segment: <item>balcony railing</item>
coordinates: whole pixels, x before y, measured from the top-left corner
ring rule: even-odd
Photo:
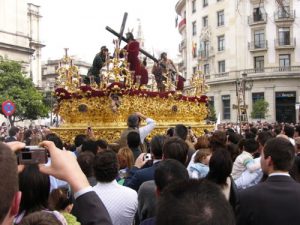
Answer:
[[[224,72],[222,73],[214,74],[214,77],[217,78],[229,77],[229,72]]]
[[[287,71],[292,72],[300,72],[300,66],[286,66],[282,67],[270,67],[260,68],[248,69],[244,71],[245,73],[250,74],[263,73],[267,73],[272,74],[278,72],[283,72]]]
[[[254,42],[249,42],[248,45],[248,49],[251,51],[263,50],[267,50],[268,45],[266,44],[268,44],[267,41],[252,41]]]
[[[179,52],[183,52],[181,51],[186,48],[186,41],[184,40],[183,39],[179,45]]]
[[[250,26],[253,25],[258,24],[262,24],[267,23],[267,14],[265,13],[253,13],[253,15],[248,17],[248,23]]]
[[[296,39],[294,38],[284,38],[280,39],[275,39],[275,48],[285,48],[283,49],[290,48],[295,48],[296,43]]]
[[[281,9],[279,10],[278,11],[274,13],[274,17],[275,21],[293,21],[295,18],[295,11],[293,10],[286,11]]]

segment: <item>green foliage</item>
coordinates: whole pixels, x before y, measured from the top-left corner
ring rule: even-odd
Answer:
[[[31,79],[30,78],[26,78],[22,72],[22,68],[20,63],[12,61],[7,60],[0,58],[0,101],[1,103],[6,100],[10,100],[14,102],[16,106],[16,111],[14,115],[9,118],[11,123],[27,119],[32,120],[38,119],[40,117],[47,117],[49,109],[43,102],[43,96],[35,87]]]
[[[260,99],[254,102],[251,114],[251,118],[262,119],[266,117],[268,112],[269,103],[267,102],[263,99]]]
[[[208,112],[207,119],[211,121],[215,121],[217,120],[216,113],[215,109],[213,105],[209,104],[208,107]]]

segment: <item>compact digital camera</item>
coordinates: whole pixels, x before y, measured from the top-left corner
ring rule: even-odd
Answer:
[[[148,160],[152,160],[152,157],[150,153],[148,153],[144,155],[143,159],[144,161]]]
[[[37,146],[27,146],[19,152],[17,156],[18,156],[18,164],[21,165],[40,164],[46,164],[48,161],[48,157],[47,150],[44,148]]]

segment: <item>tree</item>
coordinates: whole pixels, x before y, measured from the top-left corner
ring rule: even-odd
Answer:
[[[269,103],[267,102],[263,99],[259,99],[254,102],[251,114],[251,118],[262,119],[266,117],[268,112]]]
[[[26,78],[22,71],[21,63],[0,58],[0,99],[1,105],[5,100],[9,100],[13,101],[16,106],[16,111],[13,115],[8,118],[12,126],[16,122],[22,121],[26,119],[33,120],[37,119],[40,117],[47,117],[49,109],[43,102],[43,96],[35,87],[31,79],[30,78]],[[3,114],[2,109],[1,112]]]

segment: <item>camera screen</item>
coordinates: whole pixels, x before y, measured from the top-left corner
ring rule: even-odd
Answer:
[[[32,153],[30,152],[23,152],[22,155],[22,159],[25,160],[31,160],[32,158]]]

